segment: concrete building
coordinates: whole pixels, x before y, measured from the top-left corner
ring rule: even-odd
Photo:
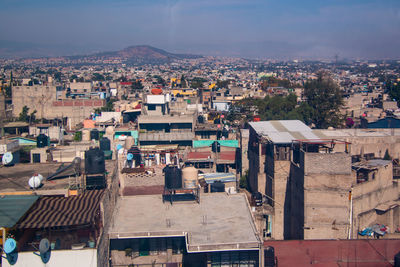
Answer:
[[[178,144],[181,146],[191,146],[194,138],[194,126],[195,122],[194,117],[190,116],[171,116],[167,115],[159,116],[142,116],[144,115],[138,117],[139,143],[141,145],[166,144]]]
[[[346,137],[343,141],[327,138],[332,136],[333,131],[323,130],[312,130],[298,121],[270,121],[268,122],[250,122],[250,130],[248,151],[249,161],[249,176],[248,185],[252,193],[259,192],[264,195],[264,206],[256,208],[256,220],[258,228],[265,236],[274,239],[318,239],[357,238],[357,233],[363,229],[377,223],[392,226],[391,235],[399,225],[399,189],[398,184],[393,177],[393,170],[391,162],[379,160],[369,161],[363,160],[352,165],[352,153],[357,153]],[[363,144],[372,147],[366,139]],[[357,150],[357,138],[353,138]],[[352,197],[349,202],[349,193]]]
[[[161,195],[155,195],[122,197],[116,208],[116,213],[113,217],[113,226],[110,231],[111,257],[111,266],[152,264],[154,266],[205,266],[241,264],[248,266],[257,266],[261,263],[260,256],[260,241],[257,235],[248,204],[245,196],[241,194],[229,195],[225,193],[214,193],[207,195],[201,196],[200,203],[189,201],[171,204],[163,202]]]
[[[68,118],[68,128],[71,128],[85,119],[97,108],[104,106],[106,100],[96,99],[84,99],[80,100],[70,99],[59,99],[57,96],[57,87],[50,85],[35,85],[33,86],[14,86],[12,98],[13,106],[13,116],[18,117],[24,106],[28,107],[30,113],[36,110],[36,118],[57,119]]]

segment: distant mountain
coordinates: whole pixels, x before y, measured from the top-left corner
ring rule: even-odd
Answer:
[[[73,56],[68,58],[73,59],[77,59],[93,61],[110,60],[118,60],[127,63],[157,64],[162,63],[167,63],[175,60],[184,59],[190,59],[199,58],[203,57],[198,55],[182,54],[177,54],[171,53],[161,49],[146,45],[139,45],[137,46],[131,46],[119,51],[103,52],[85,56]]]

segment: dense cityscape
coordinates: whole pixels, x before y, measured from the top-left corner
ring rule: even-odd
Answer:
[[[400,266],[400,58],[399,49],[400,6],[397,0],[339,1],[246,1],[226,0],[204,1],[183,0],[131,1],[75,1],[65,2],[20,0],[0,2],[0,33],[0,267],[46,266],[51,267],[187,267],[376,266]]]

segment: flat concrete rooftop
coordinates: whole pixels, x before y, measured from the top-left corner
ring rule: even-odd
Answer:
[[[244,194],[227,195],[226,193],[213,193],[201,195],[200,204],[192,202],[174,202],[172,206],[169,202],[163,203],[161,195],[150,195],[121,197],[118,201],[113,218],[114,218],[113,225],[109,235],[111,239],[117,239],[147,237],[187,236],[188,252],[197,252],[215,250],[224,250],[257,249],[260,243],[246,198]]]
[[[41,195],[58,195],[67,194],[70,183],[72,178],[60,178],[48,181],[45,179],[50,175],[56,172],[56,171],[63,163],[35,163],[33,164],[18,164],[8,167],[0,166],[0,194],[19,194],[34,193]],[[28,184],[29,179],[35,174],[41,174],[44,178],[42,182],[43,186],[33,191]],[[113,173],[115,168],[115,161],[111,160],[105,160],[106,170],[109,174]],[[62,174],[66,175],[74,173],[71,169]],[[81,169],[82,173],[84,170],[84,160],[82,160]],[[65,167],[71,163],[64,163]],[[81,181],[80,177],[78,181]]]

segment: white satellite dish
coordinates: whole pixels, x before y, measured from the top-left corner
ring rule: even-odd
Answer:
[[[13,160],[13,156],[11,152],[8,152],[4,153],[4,154],[2,158],[2,161],[3,165],[7,165],[11,163]]]
[[[41,174],[35,174],[29,179],[28,183],[30,187],[34,189],[39,188],[42,183],[42,182],[44,178]]]
[[[41,240],[39,244],[39,251],[42,255],[43,254],[49,251],[50,247],[50,243],[48,239],[46,238],[45,238]]]

